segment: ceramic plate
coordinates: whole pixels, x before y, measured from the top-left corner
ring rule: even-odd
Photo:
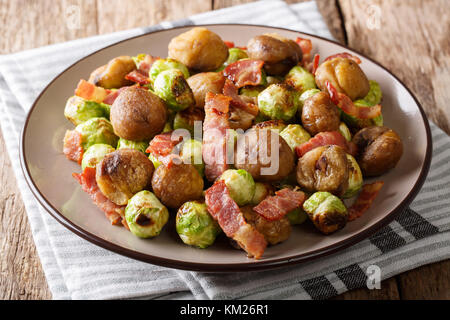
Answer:
[[[159,237],[152,239],[139,239],[122,227],[112,226],[104,215],[91,201],[72,177],[72,172],[80,172],[80,166],[66,159],[62,151],[64,132],[74,127],[62,114],[67,99],[72,95],[79,80],[88,78],[91,71],[117,56],[144,53],[166,57],[168,44],[171,39],[192,27],[183,27],[158,31],[128,39],[102,49],[76,62],[53,80],[38,97],[29,113],[22,133],[21,146],[21,164],[28,182],[37,199],[52,216],[73,232],[97,245],[120,254],[150,263],[181,269],[218,272],[268,269],[301,262],[341,250],[367,237],[392,220],[396,214],[412,201],[422,185],[429,167],[431,154],[431,137],[428,122],[421,107],[413,95],[394,75],[374,61],[337,43],[315,36],[284,29],[270,27],[232,24],[228,25],[206,25],[225,40],[234,41],[237,46],[244,46],[251,37],[264,33],[275,32],[294,40],[298,36],[312,40],[314,48],[323,57],[344,51],[353,53],[362,59],[361,66],[370,79],[376,80],[381,86],[383,94],[383,112],[385,124],[398,132],[404,142],[404,153],[397,167],[381,177],[385,184],[371,208],[360,218],[350,223],[343,229],[329,236],[325,236],[316,231],[309,222],[294,227],[290,238],[285,242],[267,249],[262,259],[258,260],[247,258],[245,252],[232,248],[224,236],[207,249],[196,249],[183,244],[175,232],[173,216]]]

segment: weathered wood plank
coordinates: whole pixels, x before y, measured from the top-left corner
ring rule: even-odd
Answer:
[[[166,0],[149,0],[145,1],[141,0],[131,0],[126,1],[118,0],[98,0],[97,10],[98,14],[98,25],[100,34],[151,25],[164,21],[175,20],[185,18],[191,15],[211,10],[211,0],[192,0],[188,1]]]
[[[449,15],[444,15],[442,9],[448,7],[448,0],[424,1],[411,0],[401,1],[390,0],[382,1],[365,0],[363,1],[339,0],[340,5],[344,18],[346,32],[349,46],[358,50],[378,61],[389,69],[403,81],[413,91],[424,108],[429,118],[450,134],[450,92],[447,87],[450,79],[450,21]]]
[[[7,155],[6,147],[0,131],[0,245],[0,300],[7,299],[49,299],[51,297],[35,246],[33,240],[20,193],[17,187],[10,161]]]

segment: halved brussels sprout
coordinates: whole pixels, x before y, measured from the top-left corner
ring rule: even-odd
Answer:
[[[115,148],[117,144],[119,138],[114,133],[113,127],[109,121],[105,118],[100,117],[98,118],[92,118],[78,125],[75,130],[82,134],[82,144],[83,150],[87,150],[91,145],[102,143],[110,145]]]
[[[203,162],[202,155],[202,142],[194,139],[190,139],[183,143],[180,153],[181,159],[182,157],[183,162],[193,164],[202,177],[204,177],[204,170],[205,166]]]
[[[382,92],[380,87],[378,83],[373,80],[369,80],[369,92],[364,98],[354,101],[354,105],[358,107],[369,107],[374,106],[380,103],[382,98]],[[359,119],[343,112],[342,113],[342,119],[348,126],[361,129],[366,127],[373,126],[383,126],[383,116],[381,115],[372,119]]]
[[[279,119],[287,121],[291,120],[295,115],[297,111],[299,103],[298,102],[298,92],[290,86],[283,84],[271,84],[263,91],[258,95],[258,106],[260,111],[263,115],[272,119]]]
[[[329,234],[342,228],[346,225],[348,217],[348,213],[347,209],[343,203],[339,198],[328,192],[316,192],[303,203],[303,208],[317,229],[325,234]]]
[[[176,114],[173,121],[173,129],[185,129],[189,131],[191,135],[191,137],[194,137],[194,125],[195,121],[203,121],[205,116],[203,109],[197,108],[191,108],[184,110],[176,113]]]
[[[288,213],[286,216],[291,224],[293,225],[297,225],[301,224],[307,220],[308,216],[305,211],[301,208],[297,208]]]
[[[347,156],[349,167],[349,179],[348,188],[342,197],[345,198],[350,198],[356,195],[361,188],[363,184],[363,176],[360,168],[359,165],[356,160],[352,155],[348,154],[345,156]]]
[[[299,98],[299,105],[298,112],[300,115],[301,116],[302,109],[304,104],[307,99],[315,95],[315,94],[320,92],[320,90],[318,89],[309,89],[302,93]]]
[[[90,146],[83,155],[81,166],[83,171],[86,167],[90,167],[95,168],[97,163],[98,163],[103,159],[105,155],[114,151],[116,150],[111,146],[107,144],[95,144],[91,146]]]
[[[273,187],[270,184],[266,183],[256,182],[255,185],[255,190],[254,195],[251,201],[251,204],[256,206],[257,205],[267,197],[271,195],[273,191]]]
[[[228,65],[238,61],[239,60],[248,58],[246,51],[239,48],[232,48],[228,49],[229,54],[227,59],[219,69],[215,71],[222,71]]]
[[[179,111],[184,110],[190,107],[195,105],[195,101],[193,93],[186,80],[183,74],[180,70],[176,69],[169,69],[162,72],[158,74],[154,83],[154,92],[162,99],[167,103],[168,107],[175,111]]]
[[[144,190],[137,193],[129,200],[125,210],[125,218],[131,232],[135,235],[141,238],[149,238],[159,235],[163,227],[167,222],[169,217],[169,213],[167,209],[151,191]]]
[[[301,125],[297,124],[289,124],[286,128],[281,131],[280,135],[287,143],[291,148],[294,152],[296,146],[298,146],[308,141],[311,137],[310,135]]]
[[[117,145],[117,149],[121,149],[125,148],[134,149],[143,152],[144,154],[149,144],[148,142],[144,141],[139,141],[141,142],[128,140],[121,138],[120,138]]]
[[[300,66],[294,66],[288,73],[285,78],[285,83],[296,89],[301,94],[310,89],[314,89],[318,87],[316,87],[315,79],[314,75],[302,67]]]
[[[339,131],[342,135],[347,141],[351,141],[352,140],[352,136],[350,131],[346,124],[343,122],[341,122],[339,126]]]
[[[255,183],[252,176],[246,171],[242,169],[237,170],[235,169],[227,169],[218,179],[224,181],[230,193],[231,198],[239,205],[237,206],[243,206],[250,203],[252,201],[255,191]]]
[[[176,230],[182,240],[186,244],[201,248],[205,248],[213,244],[217,236],[221,231],[221,229],[217,222],[212,218],[208,212],[206,204],[199,201],[190,201],[183,204],[178,210],[176,217]]]
[[[185,79],[189,78],[190,74],[188,69],[185,65],[178,61],[170,58],[166,58],[168,59],[159,59],[154,62],[151,67],[149,73],[149,77],[151,81],[151,82],[155,82],[157,77],[160,73],[164,71],[173,69],[180,70],[182,73]]]
[[[78,125],[92,118],[99,117],[103,117],[109,119],[110,111],[110,106],[106,104],[102,103],[98,103],[93,101],[89,101],[77,96],[73,96],[68,99],[65,107],[64,112],[65,117],[75,125]]]
[[[265,88],[262,86],[246,86],[248,87],[244,87],[239,90],[239,94],[246,97],[253,98],[257,98],[260,92],[261,93]]]

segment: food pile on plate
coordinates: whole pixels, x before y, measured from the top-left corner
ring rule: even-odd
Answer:
[[[196,27],[171,39],[166,59],[149,54],[117,57],[92,72],[88,80],[80,80],[74,95],[68,100],[63,114],[77,127],[67,131],[64,140],[64,155],[81,166],[81,172],[72,174],[113,225],[122,225],[140,238],[153,238],[161,233],[171,214],[176,215],[176,230],[184,244],[202,248],[211,246],[219,234],[224,233],[234,245],[245,250],[249,257],[260,258],[268,245],[275,245],[288,239],[295,226],[309,220],[316,229],[326,235],[337,231],[367,211],[383,184],[382,180],[366,184],[363,179],[381,175],[396,166],[402,154],[402,141],[395,131],[384,126],[381,105],[382,93],[378,83],[368,79],[360,66],[362,60],[348,53],[339,53],[321,60],[319,53],[313,56],[312,43],[307,39],[287,39],[277,34],[263,34],[251,38],[245,47],[238,47],[205,28]],[[353,198],[349,206],[343,200]]]

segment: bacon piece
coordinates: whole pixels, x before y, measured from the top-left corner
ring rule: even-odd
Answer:
[[[235,46],[234,42],[228,41],[224,41],[225,45],[229,48],[234,48]]]
[[[72,175],[79,183],[84,191],[89,194],[92,200],[97,206],[101,210],[105,213],[106,217],[110,220],[111,224],[116,225],[123,221],[125,206],[121,206],[117,205],[104,196],[100,190],[97,184],[96,179],[96,169],[87,166],[81,174],[73,173]],[[123,225],[127,227],[126,223],[122,223]]]
[[[261,60],[252,60],[248,59],[246,60],[241,60],[233,63],[227,66],[223,71],[224,76],[231,80],[235,84],[237,88],[240,88],[249,85],[255,86],[261,84],[263,77],[262,68],[265,62]]]
[[[150,83],[150,81],[149,77],[137,70],[133,70],[125,76],[125,79],[132,81],[139,84],[140,85],[146,85]]]
[[[267,245],[267,242],[262,234],[245,221],[244,217],[239,207],[230,196],[228,189],[226,186],[225,182],[221,180],[217,182],[205,192],[205,202],[209,212],[213,218],[217,221],[224,232],[227,236],[235,240],[248,254],[256,259],[260,258],[264,252]]]
[[[348,153],[355,156],[357,152],[357,148],[355,144],[346,140],[339,131],[331,131],[329,132],[321,132],[306,142],[296,147],[295,150],[298,157],[301,157],[308,152],[320,146],[331,145],[336,145],[341,147]]]
[[[377,181],[370,184],[365,184],[362,189],[358,197],[355,202],[348,210],[349,215],[348,216],[348,221],[352,221],[362,216],[365,211],[367,211],[378,194],[384,183],[383,181]]]
[[[293,210],[301,206],[306,199],[306,195],[300,191],[294,191],[288,188],[285,188],[276,192],[275,191],[275,196],[270,196],[265,199],[252,209],[255,211],[268,221],[273,221],[278,220],[282,218],[287,214]]]
[[[213,181],[225,171],[228,169],[227,160],[226,144],[227,138],[227,131],[230,127],[228,115],[231,98],[220,94],[216,94],[208,92],[205,99],[205,117],[203,125],[203,140],[202,153],[205,164],[205,173],[206,177],[209,181]]]
[[[167,167],[169,168],[173,165],[173,161],[180,156],[176,154],[172,154],[173,149],[182,141],[183,137],[181,136],[172,136],[173,131],[164,133],[160,134],[154,137],[151,141],[148,148],[146,150],[147,153],[151,153],[153,155],[161,162]]]
[[[243,100],[242,97],[240,97],[238,93],[238,89],[231,80],[227,79],[226,80],[223,89],[223,94],[233,99],[231,101],[231,105],[232,105],[245,111],[255,116],[257,116],[259,112],[258,106],[252,103],[248,103]]]
[[[103,101],[111,91],[97,86],[82,79],[79,82],[75,91],[75,95],[87,100],[94,101],[99,103]]]
[[[147,54],[143,60],[143,61],[140,62],[138,67],[138,71],[143,74],[143,75],[148,77],[149,76],[149,72],[151,67],[156,60],[160,59],[160,57],[154,57],[150,55]]]
[[[329,93],[331,99],[342,111],[351,116],[355,117],[359,119],[371,119],[377,117],[381,115],[381,105],[377,105],[368,107],[362,106],[355,106],[351,99],[346,95],[337,91],[335,87],[327,80],[325,83]]]
[[[323,61],[325,62],[331,60],[335,58],[345,58],[350,59],[355,61],[356,63],[361,64],[362,62],[358,57],[353,55],[349,53],[343,52],[344,53],[340,53],[332,55],[328,57]]]
[[[82,134],[75,130],[67,130],[64,139],[64,144],[63,151],[67,158],[70,160],[77,162],[79,164],[81,164],[82,159],[84,151],[82,145]]]
[[[298,37],[297,37],[296,41],[297,43],[300,47],[302,51],[302,60],[303,64],[310,62],[311,58],[312,45],[312,41],[309,39],[305,39]]]
[[[106,97],[103,101],[103,103],[110,105],[112,105],[117,97],[118,97],[121,92],[127,88],[131,87],[133,86],[125,86],[123,87],[122,87],[117,90],[111,91]],[[136,85],[132,85],[134,86],[138,86],[137,83]]]

